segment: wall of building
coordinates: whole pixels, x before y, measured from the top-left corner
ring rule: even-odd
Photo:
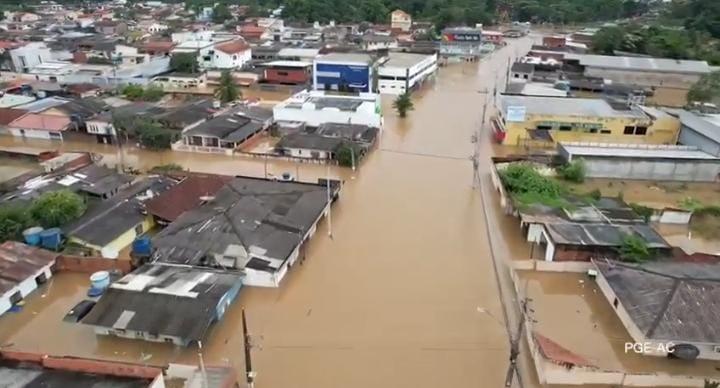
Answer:
[[[332,159],[332,153],[324,151],[318,151],[307,149],[285,148],[286,153],[293,157],[303,158],[322,159]]]
[[[533,114],[527,114],[523,122],[510,122],[500,118],[504,124],[506,135],[503,143],[509,145],[522,145],[522,141],[529,138],[528,130],[534,130],[540,125],[553,124],[558,127],[564,125],[573,127],[568,131],[562,131],[558,129],[549,130],[550,136],[554,142],[591,142],[614,143],[649,144],[675,144],[680,128],[680,123],[676,118],[668,117],[656,120],[635,118],[561,116]],[[646,135],[624,134],[625,126],[647,126]],[[597,133],[590,133],[588,129],[580,126],[594,126],[599,128]]]
[[[264,71],[264,77],[266,81],[270,83],[293,84],[306,84],[310,79],[310,73],[305,69],[294,69],[272,68],[266,68]]]
[[[357,124],[362,124],[377,128],[382,127],[382,118],[381,114],[376,112],[376,105],[368,103],[362,105],[355,111],[342,111],[332,108],[317,110],[312,106],[308,106],[302,109],[289,107],[282,105],[273,107],[273,113],[275,121],[298,122],[303,122],[307,125],[317,127],[324,123],[339,123],[344,124],[348,123]],[[379,100],[375,103],[379,104]]]
[[[698,160],[664,159],[624,158],[614,156],[600,157],[582,157],[585,164],[586,176],[590,178],[605,178],[662,181],[697,182],[715,182],[720,175],[720,160]]]
[[[120,235],[105,246],[99,246],[84,241],[76,237],[71,236],[70,241],[99,252],[105,248],[118,252],[130,245],[139,235],[135,229],[138,225],[142,225],[142,232],[145,233],[155,225],[153,216],[146,216],[143,221]]]
[[[212,67],[222,69],[239,69],[245,66],[247,62],[251,61],[251,49],[246,50],[238,53],[230,54],[225,53],[219,50],[215,50],[215,55],[213,59],[213,63]]]
[[[62,141],[63,137],[61,131],[48,131],[28,129],[8,128],[8,130],[12,136],[18,137],[31,138],[50,140],[58,140]]]
[[[692,129],[682,124],[678,139],[678,144],[695,146],[699,149],[709,154],[720,157],[720,143],[708,138]]]
[[[586,67],[584,73],[588,77],[598,77],[611,80],[616,83],[629,84],[651,87],[653,86],[658,87],[688,89],[699,80],[700,75],[694,74],[641,71],[636,71],[609,69],[597,67]]]
[[[100,271],[119,271],[123,274],[129,273],[132,269],[130,261],[126,260],[107,259],[100,257],[86,257],[61,255],[57,260],[57,271],[65,271],[91,274]]]
[[[315,90],[337,90],[342,86],[361,92],[371,92],[373,75],[371,65],[324,63],[315,61],[313,67],[314,78],[313,82]]]
[[[378,91],[382,94],[399,95],[406,92],[406,84],[411,89],[433,74],[437,71],[437,55],[434,54],[409,68],[384,66],[378,67]],[[409,75],[409,82],[405,82]]]
[[[35,66],[41,63],[47,62],[52,60],[51,50],[42,43],[30,43],[25,46],[11,50],[10,53],[11,58],[15,71],[22,73],[26,73]]]

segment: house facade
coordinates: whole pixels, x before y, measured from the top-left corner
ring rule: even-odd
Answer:
[[[391,13],[391,28],[400,30],[405,32],[409,31],[412,27],[412,19],[410,15],[402,10],[398,9]]]
[[[215,45],[213,58],[211,67],[219,69],[242,69],[252,59],[251,48],[244,40],[233,40],[235,41],[226,42]]]

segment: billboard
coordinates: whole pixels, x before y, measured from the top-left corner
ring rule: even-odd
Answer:
[[[442,40],[445,42],[466,42],[479,43],[482,39],[482,33],[456,32],[444,32],[442,35]]]
[[[370,66],[363,66],[325,63],[317,63],[315,71],[315,84],[318,89],[330,89],[337,90],[344,86],[360,92],[370,92],[372,85]]]

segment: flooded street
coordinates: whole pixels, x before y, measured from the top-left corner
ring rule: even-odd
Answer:
[[[512,227],[492,206],[496,206],[487,175],[493,148],[485,137],[480,148],[480,173],[486,196],[485,203],[473,185],[471,136],[479,124],[485,92],[503,78],[509,57],[530,47],[530,38],[515,41],[482,63],[457,64],[440,70],[436,80],[414,97],[415,109],[405,121],[397,118],[391,107],[392,98],[384,98],[385,129],[378,146],[357,171],[333,168],[331,174],[347,180],[338,204],[332,211],[332,239],[327,236],[328,223],[323,223],[308,248],[306,262],[292,268],[280,289],[244,288],[237,302],[203,345],[207,364],[229,364],[241,371],[244,367],[240,312],[245,307],[253,340],[253,361],[257,387],[414,387],[503,387],[508,366],[509,345],[499,290],[508,288],[503,274],[498,287],[489,239],[493,239],[493,250],[501,261],[515,254],[527,255],[526,246],[503,240],[502,232]],[[83,297],[85,276],[64,273],[31,297],[21,313],[0,317],[0,344],[11,349],[162,364],[168,362],[197,363],[196,349],[183,349],[160,344],[96,337],[90,328],[61,322],[63,314]],[[267,168],[270,173],[296,172],[303,181],[325,176],[326,166],[212,155],[127,149],[125,163],[145,171],[158,164],[177,163],[194,171],[262,176]],[[116,148],[83,142],[50,143],[18,141],[9,137],[0,137],[1,146],[42,147],[92,151],[103,155],[105,164],[115,163]],[[531,376],[524,377],[524,386],[532,388]],[[490,229],[486,228],[485,210],[489,211]],[[31,319],[39,313],[44,319]]]

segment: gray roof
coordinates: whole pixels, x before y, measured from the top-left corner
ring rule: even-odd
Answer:
[[[132,229],[147,217],[143,214],[144,209],[143,204],[144,200],[149,198],[148,194],[156,195],[170,188],[176,183],[169,178],[155,176],[143,180],[134,184],[110,199],[91,202],[83,217],[62,228],[66,235],[77,238],[85,242],[102,247],[113,241],[122,234]]]
[[[720,161],[720,158],[714,156],[704,152],[693,146],[657,145],[631,144],[616,144],[594,143],[570,142],[563,142],[558,145],[559,148],[563,149],[573,157],[594,157],[648,159],[669,159],[702,160],[713,160]]]
[[[577,60],[581,65],[586,66],[635,71],[668,72],[669,73],[683,73],[704,74],[710,72],[710,67],[706,61],[685,60],[680,60],[665,58],[653,58],[631,57],[612,56],[577,54],[565,54],[565,60]]]
[[[178,106],[156,116],[155,119],[163,123],[170,128],[173,129],[181,130],[190,125],[206,119],[214,112],[212,105],[212,101],[203,99]]]
[[[201,206],[186,212],[160,232],[153,240],[154,253],[153,258],[161,262],[198,265],[219,266],[215,261],[215,255],[222,255],[229,250],[243,250],[247,252],[260,252],[263,256],[284,262],[298,245],[307,231],[314,225],[327,205],[326,185],[294,182],[279,182],[247,177],[237,177],[220,189],[213,198]],[[235,263],[239,267],[246,263]]]
[[[303,133],[292,133],[285,136],[276,144],[276,148],[281,149],[300,149],[317,151],[334,152],[342,145],[344,141],[342,138],[321,136],[317,134]]]
[[[365,42],[395,42],[397,39],[394,37],[386,35],[368,34],[362,36],[362,41]]]
[[[419,63],[428,58],[428,55],[411,53],[391,52],[388,55],[388,60],[381,65],[384,67],[392,67],[409,68]]]
[[[317,63],[353,63],[370,64],[374,62],[372,56],[366,53],[341,53],[331,53],[320,56],[315,59]]]
[[[240,289],[242,276],[240,272],[220,271],[207,268],[194,268],[157,264],[146,264],[112,284],[92,309],[82,320],[82,324],[160,335],[178,337],[188,341],[202,340],[217,317],[216,309],[222,300],[234,289]]]
[[[264,122],[273,118],[273,113],[272,109],[264,108],[260,106],[245,105],[241,105],[236,107],[233,112],[235,115],[242,116],[255,120]]]
[[[534,70],[535,65],[531,63],[515,62],[512,65],[511,70],[512,72],[525,73],[532,73]]]
[[[76,387],[79,388],[146,388],[153,382],[149,379],[92,374],[81,372],[50,369],[46,369],[38,366],[22,363],[4,361],[0,361],[0,386],[4,388],[34,388],[38,387],[51,388]]]
[[[600,223],[576,223],[562,222],[544,224],[553,243],[565,245],[590,246],[603,247],[618,247],[622,245],[624,235],[634,235],[639,237],[646,241],[648,248],[669,248],[669,246],[662,237],[653,228],[646,224],[625,224],[621,225]]]
[[[183,133],[183,136],[201,136],[216,137],[222,140],[229,141],[242,141],[263,129],[263,125],[248,118],[244,117],[240,117],[233,115],[221,115],[198,125]]]
[[[682,262],[653,262],[641,265],[636,265],[600,260],[593,261],[635,324],[648,339],[663,341],[720,344],[720,303],[720,265]]]
[[[360,143],[372,143],[374,142],[378,132],[377,128],[373,128],[368,126],[359,124],[331,123],[323,123],[316,129],[314,133],[327,137],[339,138]]]
[[[602,118],[607,117],[648,118],[645,113],[638,109],[616,110],[607,102],[601,99],[570,98],[558,97],[513,96],[503,94],[500,98],[500,104],[504,113],[507,114],[508,107],[525,107],[527,114],[566,116],[576,116]]]
[[[720,125],[717,124],[718,121],[710,120],[710,117],[717,120],[717,118],[696,113],[684,110],[680,110],[678,115],[682,125],[717,143],[720,143]]]
[[[13,107],[16,109],[20,109],[35,113],[38,113],[47,110],[51,108],[60,106],[65,104],[69,102],[69,100],[56,97],[49,97],[47,98],[41,99],[25,104]]]

